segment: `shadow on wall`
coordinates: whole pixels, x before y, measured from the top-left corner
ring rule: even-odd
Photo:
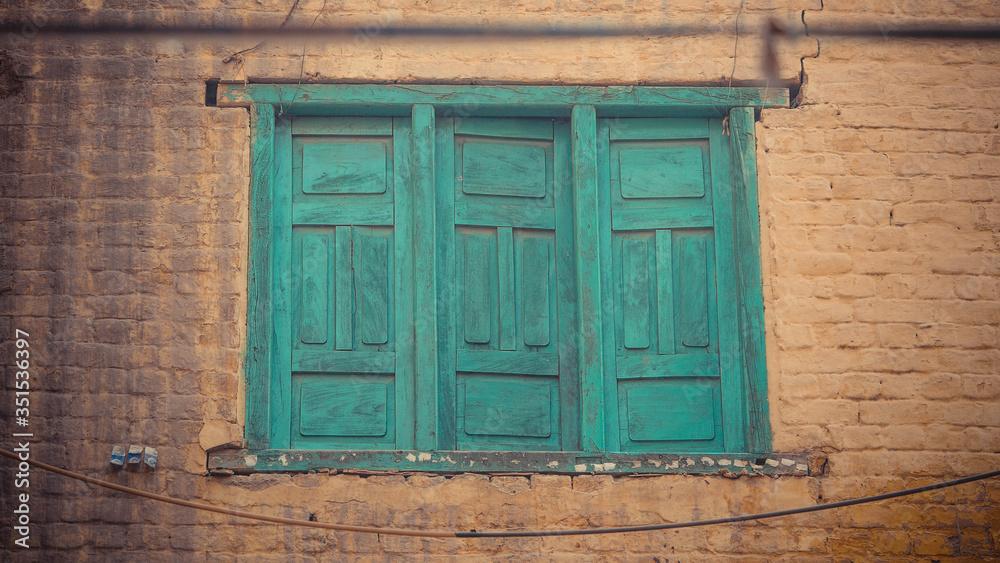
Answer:
[[[7,99],[13,97],[18,96],[23,92],[25,78],[18,73],[15,67],[15,63],[9,52],[5,50],[0,52],[0,99],[7,103]]]

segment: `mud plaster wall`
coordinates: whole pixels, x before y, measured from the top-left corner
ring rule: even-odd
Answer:
[[[205,475],[205,449],[242,436],[241,351],[245,336],[248,162],[247,111],[204,106],[205,80],[213,78],[288,81],[715,85],[761,83],[758,40],[727,34],[699,38],[485,41],[383,39],[375,31],[336,43],[269,43],[226,65],[223,58],[254,43],[4,38],[0,114],[0,321],[6,378],[0,432],[8,437],[13,406],[10,339],[16,327],[30,332],[35,374],[32,401],[33,458],[77,471],[176,497],[288,517],[387,526],[466,529],[601,526],[706,518],[838,501],[1000,467],[1000,254],[998,250],[1000,171],[1000,51],[992,43],[806,39],[785,43],[779,54],[781,87],[803,81],[798,108],[765,110],[757,124],[770,407],[775,451],[826,457],[825,472],[809,477],[725,479],[721,477],[501,476]],[[147,561],[430,560],[489,557],[512,560],[747,561],[976,560],[1000,550],[1000,486],[984,482],[888,503],[747,524],[668,532],[561,539],[495,540],[429,540],[281,528],[141,501],[36,471],[32,475],[33,547],[21,560]],[[302,1],[289,21],[305,25],[356,21],[413,22],[446,16],[480,21],[712,23],[735,28],[739,2],[565,2],[534,0],[471,3]],[[977,23],[1000,18],[995,2],[746,1],[739,21],[749,27],[772,15],[791,26],[865,17],[903,24],[938,18]],[[150,7],[125,2],[20,2],[0,10],[4,18],[123,17],[210,22],[281,22],[292,2],[166,2]],[[157,446],[162,466],[152,475],[110,472],[107,459],[112,445],[123,441]],[[4,462],[0,540],[10,547],[11,478]]]

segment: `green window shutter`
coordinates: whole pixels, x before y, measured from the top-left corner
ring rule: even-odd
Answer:
[[[567,212],[571,203],[565,179],[556,177],[557,167],[564,167],[568,135],[565,127],[557,127],[553,119],[447,118],[438,121],[440,160],[453,163],[451,173],[438,177],[438,190],[455,211],[437,217],[439,231],[454,248],[454,257],[439,257],[445,264],[441,302],[453,303],[453,313],[438,330],[453,333],[454,347],[441,353],[455,359],[454,373],[441,373],[443,385],[454,386],[454,448],[461,450],[556,450],[576,448],[564,442],[563,420],[572,421],[576,408],[560,399],[572,393],[571,363],[560,362],[572,333],[566,330],[565,308],[558,307],[558,300],[572,282],[572,263],[558,260],[557,248],[572,247],[572,230]]]
[[[719,118],[605,117],[597,103],[558,111],[563,117],[453,117],[423,102],[379,117],[275,116],[272,105],[253,105],[251,278],[248,355],[247,437],[250,449],[369,450],[425,451],[563,451],[587,461],[608,454],[760,452],[768,449],[762,338],[752,108],[734,108],[731,139]],[[550,109],[512,107],[506,115],[550,115]]]
[[[718,451],[740,447],[741,420],[726,415],[730,393],[740,393],[740,371],[735,361],[739,351],[731,321],[735,316],[734,256],[728,150],[719,140],[721,125],[717,119],[618,119],[601,122],[600,135],[607,135],[600,157],[603,268],[602,285],[612,304],[612,319],[606,321],[605,363],[610,385],[606,390],[606,411],[618,410],[613,418],[612,448],[628,452],[683,451],[687,452]],[[726,424],[735,426],[728,434]]]
[[[288,394],[289,415],[287,421],[290,447],[312,449],[396,449],[412,435],[412,402],[411,333],[404,328],[412,324],[412,288],[407,284],[412,244],[408,201],[409,127],[404,118],[297,118],[279,121],[279,139],[283,131],[288,139],[277,144],[289,149],[277,157],[287,161],[286,174],[276,180],[276,201],[287,201],[289,206],[288,237],[277,236],[275,247],[276,264],[288,264],[288,270],[276,269],[276,284],[288,284],[287,333],[275,335],[286,342],[291,355],[279,388]]]
[[[578,272],[574,262],[590,233],[574,230],[579,201],[573,201],[571,138],[568,124],[545,118],[438,118],[434,123],[433,230],[415,232],[420,192],[411,190],[410,123],[404,118],[299,118],[278,121],[278,146],[287,146],[288,174],[276,182],[276,203],[286,202],[290,211],[280,214],[275,249],[275,265],[289,265],[275,272],[276,295],[287,285],[290,302],[275,311],[287,326],[288,373],[281,388],[288,398],[289,447],[317,449],[399,449],[421,437],[414,421],[431,419],[439,430],[435,449],[482,450],[576,450],[589,427],[580,420],[579,377],[578,346],[602,347],[603,394],[596,403],[609,430],[603,448],[612,452],[722,451],[741,441],[739,421],[726,416],[730,396],[741,394],[737,340],[726,319],[734,315],[733,238],[728,154],[719,122],[706,119],[618,119],[596,123],[597,208],[592,219],[596,260]],[[414,400],[417,387],[413,333],[406,329],[425,316],[414,296],[414,268],[436,272],[435,346],[440,359],[432,379],[434,403]],[[604,325],[597,342],[581,342],[576,323],[578,274],[598,276],[607,308],[581,311]],[[432,255],[421,255],[415,244],[420,236],[434,238]]]

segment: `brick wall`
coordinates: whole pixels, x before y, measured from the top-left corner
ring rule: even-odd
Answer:
[[[1000,53],[992,43],[843,40],[823,37],[789,41],[780,52],[779,86],[803,84],[797,108],[764,111],[757,128],[767,333],[769,395],[775,451],[809,453],[825,470],[810,477],[728,479],[676,475],[652,477],[271,475],[208,477],[204,449],[242,435],[241,350],[245,333],[248,121],[246,111],[204,107],[204,81],[213,78],[278,80],[631,84],[747,84],[759,77],[759,40],[727,34],[700,38],[513,41],[387,40],[374,33],[323,45],[272,42],[227,65],[223,57],[253,44],[6,38],[4,45],[24,83],[0,69],[0,334],[31,333],[33,458],[101,478],[186,499],[281,516],[384,526],[469,529],[598,526],[698,519],[816,504],[918,485],[1000,467],[1000,244]],[[514,560],[778,561],[973,560],[1000,556],[1000,486],[984,482],[887,503],[746,524],[671,532],[527,540],[426,540],[282,528],[140,501],[34,470],[32,477],[33,548],[21,560],[285,561],[290,553],[303,560],[493,557]],[[410,21],[442,15],[504,22],[514,17],[573,23],[591,20],[735,25],[738,2],[494,2],[460,8],[444,3],[302,1],[290,22]],[[747,1],[740,22],[749,27],[772,15],[799,29],[803,9],[810,24],[869,16],[900,24],[944,16],[976,23],[1000,18],[1000,8],[985,2],[904,3]],[[291,2],[174,3],[132,17],[280,23]],[[22,2],[0,11],[4,17],[123,16],[129,2]],[[111,473],[106,462],[112,443],[149,443],[160,450],[161,466],[155,474]],[[11,434],[12,350],[5,344],[1,434]],[[3,461],[0,541],[11,547],[9,464]]]

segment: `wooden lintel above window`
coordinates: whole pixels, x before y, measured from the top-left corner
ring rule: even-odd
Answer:
[[[599,117],[725,117],[732,107],[788,108],[790,93],[784,88],[736,87],[569,86],[477,85],[407,85],[315,84],[307,85],[285,84],[246,84],[242,83],[221,83],[218,88],[217,103],[219,107],[247,107],[252,103],[272,104],[284,115],[362,115],[407,116],[414,104],[432,104],[441,115],[478,116],[530,116],[569,117],[575,105],[593,105]]]

